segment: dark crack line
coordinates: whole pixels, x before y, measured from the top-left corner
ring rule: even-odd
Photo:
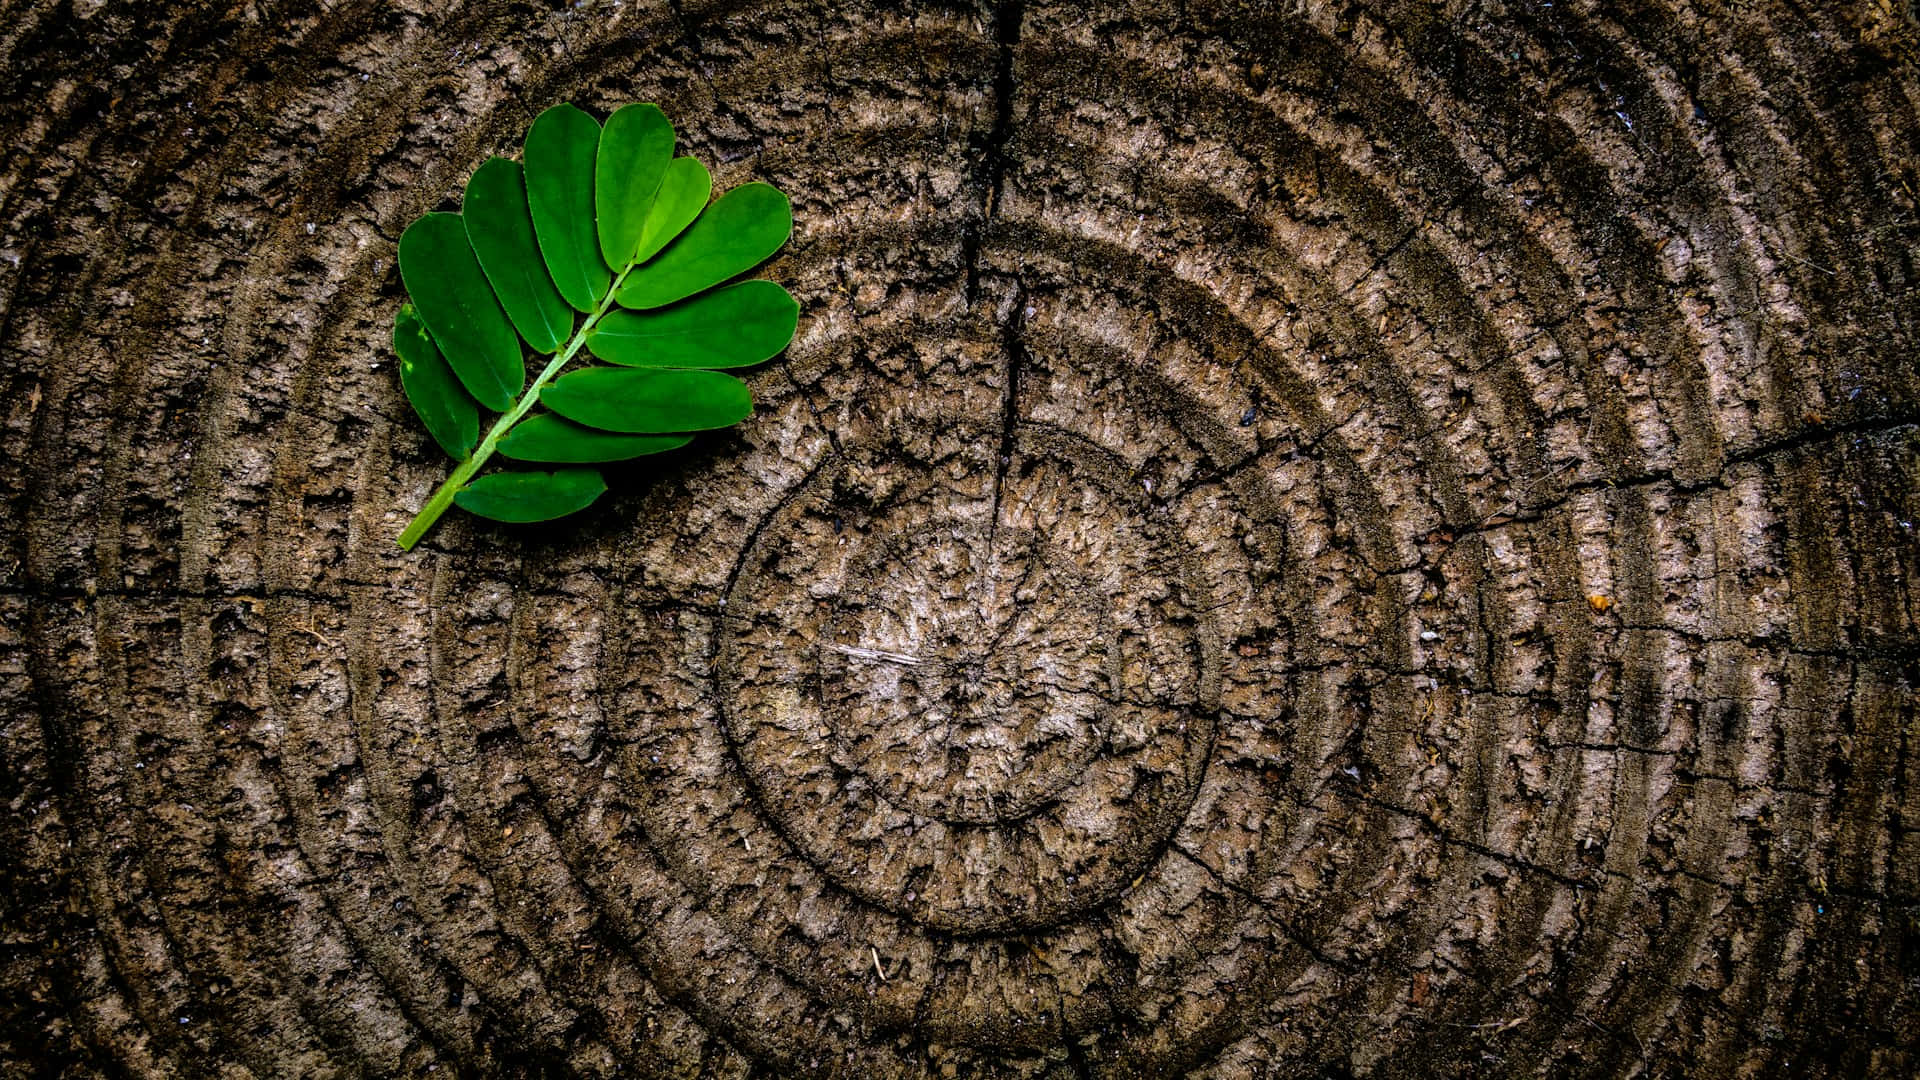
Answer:
[[[836,426],[825,422],[820,409],[812,394],[796,379],[789,364],[781,364],[779,370],[796,394],[806,405],[816,424],[825,436],[835,455],[844,455],[845,449],[840,443]]]
[[[997,64],[994,83],[995,119],[988,141],[989,165],[989,186],[984,216],[991,218],[996,212],[1007,160],[1005,148],[1011,129],[1015,80],[1013,71],[1014,51],[1018,44],[1024,13],[1024,0],[1002,0],[996,5],[994,32],[997,48]]]
[[[971,311],[979,295],[979,255],[986,232],[998,213],[1009,161],[1007,147],[1013,128],[1013,101],[1016,90],[1014,61],[1024,15],[1024,0],[1002,0],[993,7],[993,32],[997,50],[992,90],[994,117],[983,146],[985,183],[980,214],[966,225],[962,239],[962,256],[965,269],[964,300]],[[1018,418],[1020,378],[1027,356],[1024,339],[1026,298],[1025,284],[1015,275],[1013,295],[1000,325],[1000,339],[1005,358],[1001,412],[1001,433],[995,461],[987,539],[988,552],[992,552],[1000,523],[1003,484],[1011,465]]]
[[[1077,1035],[1068,1027],[1067,1021],[1064,991],[1056,985],[1056,995],[1059,1002],[1058,1008],[1060,1024],[1060,1036],[1066,1052],[1068,1066],[1076,1080],[1093,1080],[1093,1074],[1084,1047],[1079,1043]]]
[[[1006,150],[1013,123],[1013,99],[1015,91],[1014,58],[1024,14],[1024,0],[1002,0],[994,8],[994,38],[997,50],[993,88],[994,118],[983,147],[986,181],[981,214],[966,226],[962,241],[963,264],[966,270],[965,297],[970,309],[977,296],[979,273],[979,251],[987,226],[997,214],[1008,162]]]
[[[1221,888],[1250,904],[1290,942],[1320,963],[1342,974],[1351,975],[1356,971],[1351,963],[1326,951],[1307,935],[1296,928],[1284,913],[1271,902],[1242,885],[1227,878],[1223,873],[1177,840],[1168,844],[1168,850],[1178,854],[1200,869]]]
[[[1219,886],[1249,903],[1290,942],[1333,970],[1351,977],[1358,969],[1353,964],[1324,951],[1316,943],[1293,927],[1286,914],[1265,898],[1226,877],[1216,868],[1185,846],[1176,843],[1170,847],[1204,872]],[[1517,987],[1518,991],[1552,1014],[1583,1021],[1623,1043],[1627,1041],[1620,1032],[1594,1021],[1578,1011],[1549,1000],[1523,987]],[[1498,992],[1498,988],[1491,986],[1467,969],[1447,964],[1450,969],[1489,992]],[[1387,967],[1403,974],[1412,974],[1419,969],[1405,963],[1382,957]]]
[[[1025,313],[1027,296],[1024,285],[1017,283],[1010,310],[1002,326],[1002,346],[1006,357],[1002,403],[1000,440],[995,461],[987,545],[991,557],[1001,517],[1002,497],[1005,480],[1012,463],[1018,424],[1021,375],[1028,359],[1025,341]]]
[[[1541,524],[1560,512],[1577,496],[1598,492],[1621,492],[1656,489],[1664,486],[1680,496],[1728,489],[1727,471],[1738,465],[1766,465],[1799,451],[1825,451],[1848,439],[1877,438],[1920,426],[1920,417],[1902,414],[1813,427],[1726,454],[1718,475],[1697,481],[1676,478],[1669,469],[1624,476],[1583,479],[1566,485],[1552,496],[1514,513],[1498,511],[1475,523],[1454,529],[1455,544],[1467,538],[1508,528]],[[1276,448],[1252,451],[1234,463],[1200,472],[1166,493],[1173,502],[1212,483],[1231,487],[1249,473],[1257,474],[1269,466]],[[1361,415],[1356,413],[1341,422],[1331,424],[1293,447],[1290,457],[1327,462],[1319,446]],[[1436,559],[1383,568],[1368,564],[1368,569],[1385,577],[1419,570],[1444,557],[1444,553]],[[1590,456],[1565,463],[1558,470],[1595,463]]]
[[[685,10],[685,4],[680,0],[667,0],[666,6],[674,22],[677,32],[677,43],[688,52],[694,60],[694,65],[711,87],[710,80],[705,79],[706,69],[702,56],[701,44],[697,35],[696,21]]]
[[[1556,869],[1464,838],[1449,830],[1426,814],[1358,791],[1343,791],[1336,787],[1329,789],[1336,795],[1412,821],[1445,845],[1452,845],[1502,864],[1514,871],[1533,874],[1574,890],[1599,888],[1604,879],[1625,877],[1617,871],[1601,870],[1599,877],[1579,878]]]

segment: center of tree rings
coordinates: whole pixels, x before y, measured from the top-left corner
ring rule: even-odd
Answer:
[[[1217,662],[1200,630],[1207,608],[1194,569],[1116,457],[1076,436],[1021,427],[997,469],[1003,434],[982,430],[954,441],[945,458],[881,446],[851,450],[824,465],[763,521],[729,593],[716,666],[726,735],[773,824],[828,878],[867,902],[940,929],[999,932],[1053,925],[1110,897],[1152,863],[1190,807],[1212,741]]]

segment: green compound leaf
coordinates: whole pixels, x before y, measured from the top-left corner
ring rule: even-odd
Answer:
[[[706,206],[711,193],[711,177],[704,165],[692,157],[679,157],[669,162],[654,202],[642,230],[634,262],[641,263],[651,258],[690,225]]]
[[[503,522],[537,521],[565,515],[591,504],[606,487],[597,469],[483,473],[496,452],[510,460],[581,466],[629,459],[684,447],[700,431],[729,426],[753,413],[752,394],[743,382],[715,370],[759,364],[784,349],[797,333],[798,304],[784,288],[770,281],[731,281],[772,255],[792,233],[788,198],[763,182],[744,185],[712,201],[712,175],[694,158],[673,158],[674,130],[656,105],[623,106],[602,124],[570,104],[542,111],[526,135],[524,164],[501,158],[488,160],[470,177],[461,214],[431,212],[408,225],[399,242],[399,267],[411,300],[396,315],[393,337],[403,391],[432,436],[458,462],[397,539],[410,550],[451,505]],[[619,365],[566,370],[585,352]],[[525,354],[529,346],[542,364],[529,385]],[[482,429],[480,407],[500,414]],[[538,403],[552,410],[529,416]]]
[[[649,103],[623,106],[609,118],[600,138],[595,170],[596,223],[601,251],[608,265],[619,268],[632,263],[645,223],[672,156],[675,139],[672,126],[658,107]]]
[[[710,371],[613,368],[589,368],[564,375],[540,393],[542,403],[559,415],[580,424],[609,431],[641,434],[696,431],[727,427],[751,414],[753,405],[750,391],[743,382],[726,375]]]
[[[497,297],[521,337],[539,353],[556,353],[574,330],[574,312],[552,282],[538,246],[521,164],[497,156],[484,163],[469,181],[461,210],[469,241]]]
[[[551,414],[542,413],[527,417],[514,427],[498,444],[499,453],[517,460],[548,463],[596,463],[618,461],[677,449],[692,441],[692,435],[640,435],[609,432],[581,426]]]
[[[433,438],[455,460],[464,459],[478,440],[477,407],[460,384],[411,304],[403,304],[397,313],[392,338],[405,394]]]
[[[461,216],[448,213],[428,213],[408,226],[398,245],[401,277],[421,318],[463,386],[482,405],[497,412],[509,409],[525,383],[525,371],[519,341],[471,248]]]
[[[454,495],[454,504],[480,516],[507,523],[530,523],[561,517],[589,506],[607,489],[599,470],[588,468],[571,468],[547,472],[498,472],[478,479]]]
[[[586,346],[597,357],[612,363],[640,367],[721,368],[754,365],[774,356],[787,346],[796,332],[799,304],[782,286],[766,280],[749,280],[710,292],[670,307],[646,312],[614,311],[603,318],[587,336]]]
[[[605,298],[613,275],[602,254],[597,236],[594,197],[595,167],[602,130],[597,120],[569,103],[546,109],[534,122],[525,140],[524,167],[529,207],[544,262],[556,287],[569,305],[581,313],[590,313]]]
[[[786,195],[765,183],[751,183],[732,190],[711,204],[692,226],[656,258],[632,272],[617,293],[618,304],[631,309],[646,309],[663,306],[725,281],[759,264],[785,243],[792,231],[791,207]]]

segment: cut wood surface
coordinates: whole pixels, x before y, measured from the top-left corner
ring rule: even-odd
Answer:
[[[649,1078],[1908,1077],[1920,1071],[1920,74],[1920,34],[1904,2],[1458,4],[557,2],[0,0],[0,772],[0,1076],[86,1077],[628,1076]],[[762,179],[793,196],[794,240],[762,271],[801,301],[795,344],[746,375],[759,405],[744,425],[606,472],[612,489],[578,519],[512,528],[453,513],[411,554],[393,543],[449,464],[406,405],[391,348],[398,236],[555,104],[659,103],[722,192]]]

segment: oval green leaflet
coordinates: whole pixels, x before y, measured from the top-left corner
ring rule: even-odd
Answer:
[[[606,490],[603,477],[596,469],[572,468],[546,472],[500,472],[477,478],[454,495],[455,504],[473,513],[503,522],[526,523],[550,520],[586,508]]]
[[[577,464],[611,462],[677,449],[691,441],[692,435],[629,434],[601,430],[574,423],[554,414],[542,413],[529,416],[513,428],[499,443],[498,450],[504,456],[521,461]]]
[[[457,459],[466,457],[478,440],[478,410],[473,400],[464,390],[411,304],[403,304],[397,312],[392,341],[399,363],[404,392],[432,436],[449,455]]]
[[[582,313],[592,313],[606,295],[613,274],[600,252],[595,221],[594,172],[602,130],[599,123],[582,110],[565,104],[546,109],[535,121],[525,138],[524,165],[528,201],[542,256],[556,287],[571,307]]]
[[[399,244],[400,273],[410,298],[396,315],[393,338],[404,393],[432,438],[457,464],[398,538],[401,548],[410,549],[451,505],[502,522],[545,521],[584,509],[607,489],[598,465],[679,449],[704,430],[728,426],[752,414],[752,395],[743,381],[716,369],[750,366],[774,357],[792,342],[800,306],[782,286],[767,280],[734,281],[777,252],[793,230],[788,198],[767,183],[745,183],[712,200],[711,174],[694,158],[674,157],[675,132],[656,105],[625,105],[603,123],[566,103],[542,112],[525,138],[523,160],[491,158],[472,175],[459,213],[428,212],[405,229]],[[496,455],[503,460],[564,467],[486,472]],[[529,378],[529,355],[543,365]]]
[[[573,330],[573,312],[550,277],[538,247],[521,164],[497,156],[483,164],[468,183],[461,214],[470,244],[496,296],[522,340],[539,353],[557,353]]]
[[[626,366],[650,367],[727,368],[758,364],[782,351],[795,334],[799,309],[796,301],[779,285],[759,278],[716,289],[673,306],[641,312],[613,311],[587,336],[587,348],[599,359]]]
[[[543,390],[541,402],[566,420],[605,430],[641,434],[652,434],[724,428],[750,415],[753,402],[744,382],[714,371],[695,370],[610,368],[595,367],[568,373]]]
[[[634,309],[657,308],[688,297],[729,279],[762,262],[787,241],[793,224],[788,198],[769,184],[749,183],[726,193],[705,209],[681,237],[656,258],[639,267],[616,289],[621,306]]]

